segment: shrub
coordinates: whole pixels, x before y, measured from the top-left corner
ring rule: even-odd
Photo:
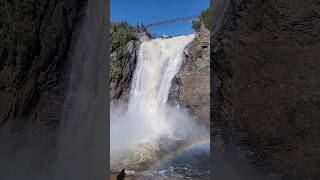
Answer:
[[[199,31],[202,24],[204,25],[206,29],[210,30],[211,25],[210,18],[211,20],[210,15],[210,10],[209,8],[203,11],[202,12],[200,18],[192,21],[192,27],[195,31]]]
[[[210,18],[211,20],[210,15],[210,10],[209,8],[207,9],[201,13],[201,19],[207,29],[210,30],[211,24]]]
[[[111,62],[111,81],[118,79],[120,77],[121,73],[122,60],[127,57],[127,43],[132,40],[136,40],[138,39],[137,35],[138,29],[130,25],[126,22],[121,22],[119,23],[111,23],[111,25],[110,29],[112,46],[111,52],[115,52],[116,56]]]
[[[126,45],[129,41],[133,40],[137,40],[137,29],[130,25],[126,22],[122,22],[120,23],[111,23],[111,27],[110,29],[111,35],[115,45],[115,48],[122,47]]]
[[[200,49],[196,51],[196,58],[202,58],[204,51],[203,53],[203,49]]]
[[[201,21],[198,19],[194,20],[192,22],[192,27],[195,31],[199,31],[201,26]]]

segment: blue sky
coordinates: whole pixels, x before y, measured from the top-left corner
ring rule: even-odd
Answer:
[[[210,0],[110,0],[110,14],[111,22],[116,22],[124,20],[134,25],[138,22],[145,24],[148,24],[160,21],[165,20],[181,17],[186,17],[200,14],[204,10],[210,6]],[[148,29],[152,33],[159,35],[163,34],[168,35],[174,35],[189,34],[193,32],[191,26],[191,22],[180,22],[180,23],[165,25]]]

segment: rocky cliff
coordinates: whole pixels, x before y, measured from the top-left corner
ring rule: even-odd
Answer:
[[[138,38],[139,36],[137,31],[132,27],[125,23],[120,24],[113,24],[111,30],[110,38],[111,44],[110,49],[111,64],[110,93],[110,100],[113,101],[115,100],[128,101],[130,88],[131,80],[133,76],[135,68],[137,62],[139,47],[141,42]]]
[[[110,86],[110,100],[120,99],[124,101],[128,101],[130,88],[131,80],[133,76],[135,68],[138,55],[139,46],[141,42],[132,40],[126,44],[126,54],[124,57],[120,58],[117,57],[117,53],[116,51],[112,51],[111,56],[111,63],[115,63],[119,60],[120,68],[120,75],[117,77],[112,77],[111,83]]]
[[[210,98],[209,98],[210,88],[210,31],[203,26],[195,33],[195,39],[191,43],[186,46],[185,51],[185,59],[183,64],[173,83],[173,90],[175,86],[178,92],[178,96],[177,101],[181,104],[186,108],[187,108],[191,115],[195,116],[201,123],[207,127],[209,127],[210,117]]]
[[[13,130],[24,129],[31,126],[33,130],[43,130],[43,132],[56,129],[59,125],[60,115],[63,103],[67,73],[66,69],[69,63],[69,53],[72,49],[73,39],[77,25],[84,13],[83,8],[86,1],[82,0],[60,1],[53,1],[47,0],[43,1],[17,0],[0,2],[0,12],[1,16],[0,23],[0,116],[0,127],[7,129],[13,128]]]
[[[305,1],[278,1],[272,0],[268,1],[258,0],[254,1],[240,0],[232,0],[226,1],[218,0],[213,2],[213,22],[211,38],[211,76],[212,108],[211,119],[212,128],[219,127],[222,131],[223,139],[226,144],[232,144],[239,148],[242,154],[246,155],[255,168],[262,172],[276,172],[280,174],[280,179],[296,180],[303,179],[320,179],[319,166],[320,161],[318,153],[320,146],[320,123],[319,119],[320,111],[320,96],[319,92],[320,82],[320,36],[319,32],[320,24],[320,2],[315,0]]]

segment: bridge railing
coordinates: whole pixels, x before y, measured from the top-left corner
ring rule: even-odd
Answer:
[[[140,27],[140,25],[136,27],[140,30],[138,31],[145,31],[149,28],[156,27],[168,24],[172,24],[182,22],[191,21],[196,19],[200,17],[197,15],[194,16],[193,16],[178,18],[167,20],[157,22],[145,25],[142,24]]]

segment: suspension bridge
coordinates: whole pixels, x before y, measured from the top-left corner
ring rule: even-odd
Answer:
[[[169,24],[173,24],[175,23],[191,21],[199,18],[199,15],[195,15],[193,16],[183,17],[170,19],[166,20],[160,21],[153,23],[145,25],[142,23],[143,24],[139,24],[137,23],[136,27],[137,29],[138,27],[139,31],[144,31],[148,29],[149,28],[157,27],[160,26]],[[124,22],[121,21],[117,21],[119,22],[115,22],[113,23],[120,24]]]
[[[151,28],[160,26],[168,24],[172,24],[182,22],[191,21],[196,19],[200,16],[195,15],[197,16],[191,16],[187,17],[177,18],[166,20],[161,21],[154,23],[148,24],[141,27],[139,28]]]

